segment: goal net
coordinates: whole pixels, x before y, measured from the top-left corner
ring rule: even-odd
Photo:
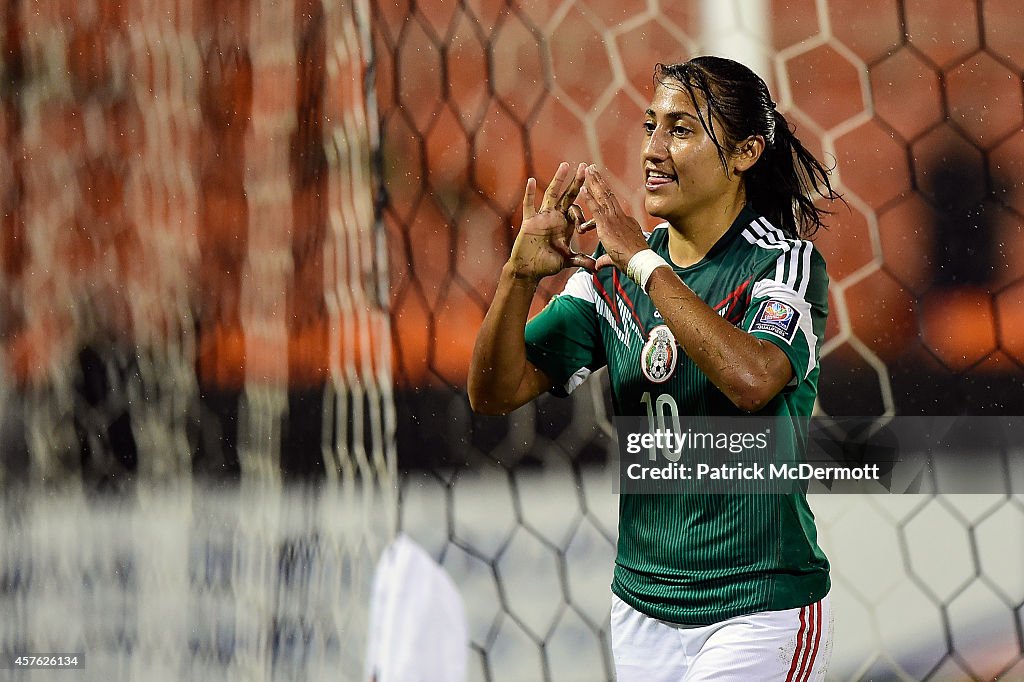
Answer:
[[[364,2],[193,0],[14,2],[4,4],[0,93],[3,365],[0,465],[0,654],[72,652],[83,653],[86,679],[360,679],[373,564],[395,528],[395,455],[387,281],[372,161],[379,147],[373,90],[368,8]]]
[[[595,162],[639,218],[638,114],[648,103],[653,65],[716,50],[758,67],[806,146],[836,163],[836,182],[848,201],[817,240],[832,277],[819,409],[824,415],[1012,415],[1020,403],[1024,277],[1020,13],[1010,0],[935,4],[916,0],[640,0],[137,0],[12,0],[4,5],[0,57],[0,319],[4,327],[0,389],[0,653],[84,652],[84,679],[362,679],[372,566],[395,530],[405,531],[440,562],[462,594],[469,628],[468,680],[611,680],[607,611],[616,532],[611,408],[605,377],[597,374],[566,401],[547,396],[503,419],[473,416],[464,395],[466,370],[475,336],[509,248],[527,175],[547,178],[561,160]],[[944,680],[1024,678],[1024,502],[1018,494],[814,496],[811,501],[832,572],[836,633],[832,679]],[[533,310],[561,287],[565,275],[547,280]]]
[[[834,179],[847,200],[815,242],[829,264],[831,312],[823,352],[819,408],[822,414],[867,416],[1012,415],[1018,410],[1023,356],[1019,337],[1024,250],[1020,161],[1024,56],[1015,37],[1024,21],[1012,2],[931,3],[908,0],[816,0],[749,2],[419,0],[408,3],[376,3],[374,11],[392,293],[399,454],[404,470],[400,524],[442,561],[466,594],[472,645],[470,680],[611,680],[607,622],[616,522],[608,459],[613,440],[607,389],[596,375],[565,401],[546,396],[502,419],[473,416],[463,395],[466,366],[501,265],[509,253],[527,176],[545,183],[559,162],[593,161],[636,217],[642,216],[639,115],[649,103],[653,66],[716,50],[758,67],[805,145],[836,167]],[[1015,679],[1024,675],[1022,621],[1024,555],[1017,546],[1024,524],[1022,498],[993,490],[989,495],[812,496],[823,547],[832,560],[836,637],[831,676],[835,679]],[[533,305],[536,312],[568,275],[547,280]]]

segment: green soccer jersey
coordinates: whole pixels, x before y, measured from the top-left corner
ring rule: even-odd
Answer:
[[[829,590],[828,562],[817,543],[813,516],[802,493],[785,494],[624,494],[620,495],[619,538],[612,590],[625,602],[652,617],[683,624],[706,625],[745,613],[801,607],[821,599]],[[554,381],[557,393],[568,394],[598,368],[607,364],[615,414],[645,416],[654,402],[690,417],[738,416],[743,414],[680,349],[649,297],[617,268],[607,268],[595,275],[579,269],[562,290],[526,327],[527,357]],[[792,425],[786,418],[811,415],[817,390],[818,358],[826,321],[828,280],[823,259],[810,241],[791,239],[747,207],[706,256],[694,266],[673,269],[686,285],[728,321],[782,349],[793,365],[794,379],[759,414]],[[775,433],[776,457],[798,462],[805,449],[805,434],[796,426]],[[667,225],[661,225],[648,236],[649,247],[669,262]]]

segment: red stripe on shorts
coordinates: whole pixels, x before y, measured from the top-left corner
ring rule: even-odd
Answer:
[[[798,666],[798,671],[795,678],[795,682],[802,682],[811,647],[811,641],[815,634],[817,623],[815,619],[815,613],[814,604],[808,605],[808,630],[806,644],[801,655],[801,660]]]
[[[821,638],[822,622],[822,609],[820,601],[814,605],[815,611],[815,619],[817,626],[815,634],[814,644],[812,648],[803,681],[809,682]]]
[[[800,628],[798,632],[795,649],[791,666],[785,682],[795,682],[793,677],[796,670],[798,661],[802,656],[802,641],[806,625],[805,618],[805,611],[806,607],[802,607],[800,611]]]

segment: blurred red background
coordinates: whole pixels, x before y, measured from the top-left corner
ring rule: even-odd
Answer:
[[[544,183],[560,160],[597,162],[639,217],[639,115],[648,100],[654,63],[684,60],[703,51],[698,4],[581,0],[575,3],[483,0],[370,3],[375,71],[366,71],[367,46],[351,40],[351,28],[312,0],[272,6],[237,0],[159,0],[141,5],[99,0],[74,6],[50,1],[7,3],[3,37],[5,85],[1,113],[4,327],[9,369],[21,384],[47,380],[88,329],[138,344],[159,344],[194,334],[196,367],[203,385],[236,389],[250,381],[316,387],[334,367],[351,362],[369,372],[389,371],[404,388],[463,387],[474,336],[512,242],[524,180],[534,174]],[[739,28],[762,55],[766,79],[805,144],[832,164],[846,200],[816,242],[829,263],[832,308],[825,351],[837,377],[859,375],[883,396],[900,366],[936,376],[1020,376],[1024,355],[1022,195],[1024,18],[1011,0],[935,3],[922,0],[771,0],[767,26]],[[386,232],[387,292],[379,291],[370,201],[376,196]],[[368,101],[362,84],[368,74],[380,122],[380,155],[373,160],[374,126],[358,117]],[[564,276],[546,282],[544,297],[557,290]]]

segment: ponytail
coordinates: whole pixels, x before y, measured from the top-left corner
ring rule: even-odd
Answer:
[[[843,199],[831,186],[830,171],[800,142],[786,118],[773,107],[772,114],[771,137],[765,135],[766,147],[760,159],[747,173],[745,182],[748,203],[789,237],[811,238],[824,224],[824,218],[833,212],[814,204],[815,196],[835,201]]]

